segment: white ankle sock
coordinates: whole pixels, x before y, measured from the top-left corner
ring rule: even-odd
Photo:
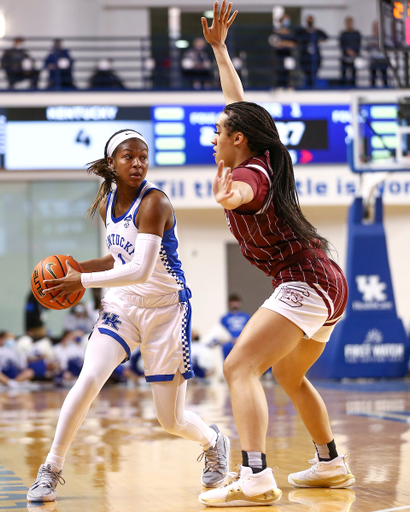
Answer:
[[[213,439],[208,443],[204,445],[201,445],[204,451],[205,451],[215,446],[217,438],[217,433],[212,429],[208,429],[214,433]]]
[[[51,465],[54,470],[54,471],[59,472],[63,467],[65,459],[64,457],[61,457],[51,453],[49,453],[46,459],[45,464],[51,464]]]

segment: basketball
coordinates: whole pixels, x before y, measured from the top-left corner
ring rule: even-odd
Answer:
[[[65,277],[67,270],[66,261],[68,260],[71,266],[77,271],[82,272],[83,270],[78,262],[70,256],[60,255],[54,255],[45,258],[37,264],[33,271],[31,278],[31,288],[34,295],[38,302],[49,309],[60,310],[67,309],[78,303],[82,298],[85,292],[85,289],[70,296],[66,304],[64,304],[58,300],[54,302],[49,302],[53,298],[53,294],[46,294],[42,291],[48,287],[44,284],[44,280],[53,279],[59,279]]]

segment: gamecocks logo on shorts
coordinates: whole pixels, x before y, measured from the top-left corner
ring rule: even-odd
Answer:
[[[309,297],[310,295],[309,291],[301,287],[291,286],[288,285],[281,288],[279,294],[277,298],[291,307],[301,307],[303,304],[304,297]]]

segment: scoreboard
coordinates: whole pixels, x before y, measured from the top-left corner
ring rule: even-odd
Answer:
[[[0,108],[0,167],[7,171],[32,170],[63,170],[84,169],[87,163],[103,157],[103,151],[108,138],[118,130],[129,128],[141,132],[149,144],[150,167],[158,167],[214,165],[212,138],[214,134],[216,120],[223,109],[223,105],[198,105],[119,106],[113,105],[86,105],[72,106],[52,105],[44,107],[13,108]],[[285,104],[272,102],[262,104],[271,114],[276,123],[281,140],[288,148],[294,163],[308,164],[325,163],[346,163],[346,141],[350,135],[351,114],[349,105],[305,105],[297,103]]]
[[[379,0],[379,29],[380,49],[390,51],[410,51],[410,0]]]

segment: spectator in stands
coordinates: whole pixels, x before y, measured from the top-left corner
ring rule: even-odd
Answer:
[[[141,353],[140,347],[138,346],[132,351],[131,356],[129,360],[122,364],[123,369],[123,373],[129,387],[133,387],[133,385],[141,380],[141,382],[145,382],[144,375],[144,366],[142,358]]]
[[[43,327],[45,324],[45,316],[46,308],[39,303],[32,292],[31,290],[26,298],[25,309],[25,332],[29,331],[33,328]]]
[[[34,370],[27,368],[26,360],[17,353],[15,346],[15,338],[12,333],[5,331],[0,331],[0,384],[8,386],[11,388],[18,388],[22,382],[30,380],[34,378]]]
[[[212,85],[212,62],[206,49],[207,45],[206,41],[202,38],[196,38],[193,42],[192,47],[185,52],[181,62],[182,70],[182,74],[185,79],[185,85],[187,88],[200,89],[209,89]]]
[[[352,17],[348,16],[345,20],[345,30],[341,33],[339,42],[342,54],[341,61],[341,84],[347,86],[356,86],[356,73],[355,60],[360,55],[361,43],[361,35],[359,31],[354,28],[354,21]]]
[[[290,85],[290,71],[295,68],[295,60],[292,55],[292,51],[296,46],[296,42],[289,15],[284,14],[279,21],[279,27],[275,29],[269,39],[269,42],[274,49],[274,76],[275,86],[283,88],[288,88]]]
[[[369,54],[369,58],[371,81],[371,86],[376,87],[377,76],[379,76],[383,83],[384,87],[388,87],[388,77],[387,73],[389,64],[386,56],[379,48],[379,29],[378,22],[374,21],[372,25],[372,36],[368,40],[366,47],[366,49]]]
[[[9,84],[9,88],[13,88],[16,83],[29,79],[31,88],[37,88],[37,84],[39,75],[39,71],[35,69],[35,64],[33,60],[29,55],[27,51],[22,48],[24,41],[24,39],[20,37],[16,37],[11,48],[5,50],[1,60],[1,67],[5,70]]]
[[[30,368],[34,371],[34,380],[48,380],[52,378],[55,372],[54,355],[52,347],[52,343],[46,332],[46,328],[42,326],[40,327],[33,327],[17,340],[16,345],[16,349],[19,355],[27,360],[28,366]]]
[[[320,43],[324,41],[328,38],[327,34],[322,30],[315,28],[314,24],[315,22],[314,18],[311,15],[306,18],[306,27],[301,27],[297,29],[295,35],[299,50],[300,67],[305,76],[305,86],[312,88],[315,86],[317,76],[321,62]]]
[[[50,53],[45,60],[45,67],[49,72],[48,85],[48,89],[71,89],[75,88],[73,81],[72,74],[73,65],[74,61],[71,57],[68,50],[63,48],[62,45],[61,39],[55,39]]]
[[[86,334],[90,333],[95,323],[94,319],[89,316],[87,309],[84,303],[80,302],[72,307],[69,311],[64,320],[64,331],[81,331]]]
[[[88,315],[94,323],[98,320],[99,313],[102,308],[102,288],[93,288],[90,290],[92,294],[92,299],[86,303],[86,307]]]
[[[196,330],[192,330],[191,343],[191,358],[193,370],[196,378],[201,379],[206,379],[214,373],[215,369],[215,362],[213,357],[213,353],[212,349],[208,346],[200,342],[200,338],[199,334]]]
[[[106,59],[100,59],[97,65],[96,69],[90,80],[89,87],[93,89],[114,90],[124,90],[125,88],[120,78],[114,73],[113,68],[113,63],[112,59]]]
[[[58,385],[63,385],[72,384],[78,377],[82,368],[84,360],[85,348],[82,342],[83,340],[83,331],[65,331],[62,336],[61,341],[57,344],[53,346],[54,357],[58,364],[59,370],[53,381]]]
[[[226,358],[246,324],[250,318],[249,314],[241,310],[242,305],[241,298],[237,293],[231,293],[228,299],[228,312],[222,317],[218,323],[204,339],[204,343],[209,346],[222,345],[223,355]]]

